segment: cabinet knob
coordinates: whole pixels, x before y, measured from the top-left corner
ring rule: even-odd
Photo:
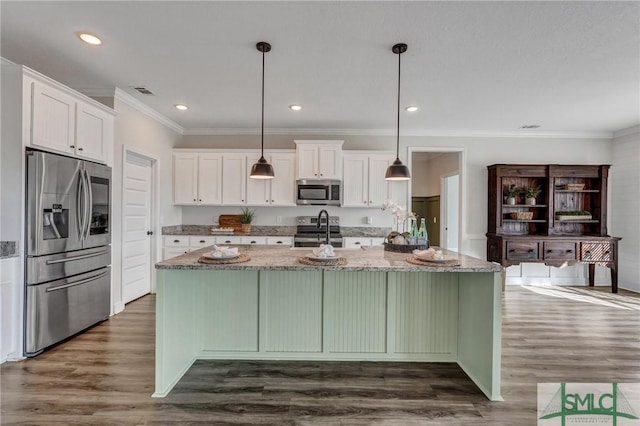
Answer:
[[[81,147],[78,148],[79,151],[83,151],[83,148]]]
[[[73,145],[68,146],[73,149],[75,149],[75,146]]]
[[[197,200],[200,202],[203,200],[199,199]]]
[[[242,199],[241,202],[244,202],[246,200]]]
[[[270,200],[266,200],[264,201],[268,203],[269,201]]]
[[[364,201],[362,202],[366,204],[367,202],[368,201]]]
[[[272,198],[271,202],[274,203],[274,200]]]
[[[198,200],[194,199],[192,200],[195,202]]]
[[[320,175],[321,176],[323,176],[322,172]]]

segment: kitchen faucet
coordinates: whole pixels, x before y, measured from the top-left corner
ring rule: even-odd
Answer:
[[[323,214],[324,213],[326,217],[326,242],[325,244],[329,245],[330,243],[330,222],[329,213],[324,209],[323,209],[319,212],[317,220],[317,229],[321,229],[321,218]]]

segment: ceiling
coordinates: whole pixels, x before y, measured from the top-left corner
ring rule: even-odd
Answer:
[[[640,2],[526,2],[439,2],[415,1],[373,2],[331,1],[327,2],[107,1],[4,1],[0,2],[1,24],[1,55],[11,61],[28,66],[89,95],[112,93],[117,86],[184,128],[185,134],[250,133],[260,130],[261,53],[254,46],[259,40],[272,43],[272,51],[266,54],[265,123],[268,132],[396,134],[397,56],[390,51],[393,43],[406,42],[409,50],[402,56],[402,106],[417,105],[418,112],[401,114],[401,134],[563,134],[606,136],[612,132],[640,124]],[[74,35],[83,29],[101,35],[105,43],[99,47],[86,46]],[[145,97],[132,89],[139,85],[155,93]],[[537,130],[520,130],[520,125],[540,124]],[[189,105],[188,112],[174,109],[177,102]],[[300,112],[290,111],[289,104],[302,104]]]

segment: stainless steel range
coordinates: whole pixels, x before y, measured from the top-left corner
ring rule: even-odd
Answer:
[[[297,216],[297,224],[296,233],[294,237],[294,247],[317,247],[321,244],[324,244],[326,239],[327,221],[326,215],[320,218],[320,227],[318,227],[318,216]],[[329,220],[330,244],[337,248],[343,247],[343,238],[340,232],[339,217],[331,216]]]

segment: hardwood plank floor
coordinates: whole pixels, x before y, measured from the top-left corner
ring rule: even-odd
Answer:
[[[166,399],[151,399],[154,385],[154,296],[148,296],[129,304],[124,312],[33,359],[3,364],[0,368],[0,425],[169,425],[182,424],[365,425],[536,425],[536,387],[538,382],[640,382],[640,296],[629,292],[609,293],[607,288],[561,287],[530,288],[508,287],[503,299],[503,337],[502,402],[489,402],[456,364],[336,362],[305,362],[197,361]]]

